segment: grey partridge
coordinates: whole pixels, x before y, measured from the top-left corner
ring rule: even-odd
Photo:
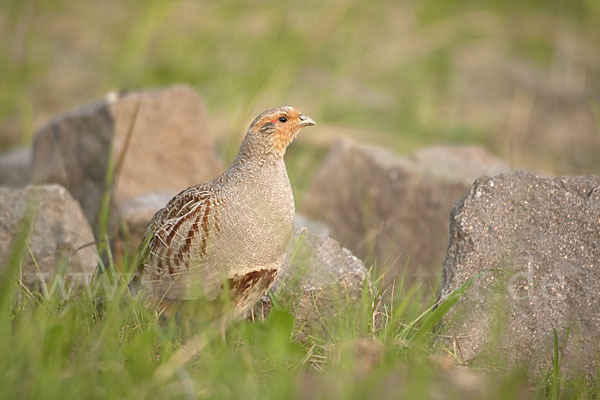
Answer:
[[[295,208],[293,196],[284,160],[285,149],[295,138],[301,128],[316,124],[313,120],[292,107],[277,107],[261,113],[250,125],[235,160],[225,172],[211,181],[184,190],[169,201],[167,205],[156,213],[146,229],[145,238],[141,244],[137,275],[134,279],[150,299],[159,304],[171,304],[190,299],[204,298],[211,301],[226,292],[237,315],[244,314],[271,287],[285,260],[285,252],[292,233]]]

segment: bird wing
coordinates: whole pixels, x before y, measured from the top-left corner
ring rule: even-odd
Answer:
[[[170,200],[166,206],[157,212],[145,231],[144,238],[140,246],[138,269],[141,273],[147,265],[160,269],[167,268],[170,274],[180,271],[189,260],[189,251],[194,242],[199,241],[201,247],[200,251],[206,253],[206,245],[209,229],[207,220],[211,205],[211,193],[209,185],[205,184],[186,189]]]

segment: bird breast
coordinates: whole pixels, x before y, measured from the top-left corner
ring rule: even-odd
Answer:
[[[285,167],[282,162],[255,172],[253,176],[245,177],[243,185],[236,185],[223,192],[221,196],[222,209],[220,241],[228,253],[222,255],[229,260],[229,272],[235,274],[247,270],[276,264],[280,259],[287,246],[293,228],[294,202],[291,188]]]
[[[203,291],[210,297],[220,291],[224,279],[228,279],[234,295],[234,300],[240,309],[245,309],[253,304],[266,291],[277,275],[285,259],[285,252],[293,231],[294,201],[289,181],[284,168],[268,171],[254,176],[257,180],[255,185],[250,178],[244,179],[244,185],[233,185],[216,196],[218,202],[214,211],[214,222],[219,222],[219,230],[207,243],[207,253],[199,260],[204,271],[201,279],[191,281],[203,281]],[[259,285],[248,290],[242,290],[244,281],[247,285]],[[192,287],[188,292],[196,290]]]

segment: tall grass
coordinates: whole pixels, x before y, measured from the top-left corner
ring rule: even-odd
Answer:
[[[532,376],[519,371],[503,371],[496,375],[464,368],[440,344],[435,326],[480,276],[474,277],[440,303],[422,297],[427,292],[418,286],[406,287],[402,279],[393,287],[384,287],[384,276],[372,276],[357,300],[337,314],[323,313],[319,321],[324,328],[307,331],[296,325],[293,306],[278,302],[280,293],[272,293],[274,307],[265,319],[239,321],[229,326],[223,336],[219,325],[191,313],[166,316],[129,293],[128,286],[133,265],[115,264],[108,245],[99,261],[102,269],[87,286],[74,291],[62,291],[60,285],[49,285],[59,289],[32,293],[17,282],[19,267],[27,251],[28,234],[35,219],[35,206],[25,213],[0,277],[0,384],[3,389],[1,398],[258,398],[262,399],[301,398],[446,398],[450,399],[479,398],[504,399],[522,397],[587,398],[599,395],[598,384],[566,379],[560,369],[559,337],[555,337],[554,368],[547,376]],[[98,224],[106,225],[111,215],[105,209]],[[194,306],[200,309],[209,306],[201,303]]]
[[[19,233],[0,283],[1,334],[0,357],[2,398],[259,398],[263,399],[300,398],[514,398],[521,394],[556,397],[559,374],[558,367],[550,381],[537,390],[528,383],[530,378],[524,374],[509,375],[502,379],[471,371],[449,361],[437,343],[434,326],[460,297],[467,294],[471,281],[437,307],[423,308],[422,291],[417,287],[398,287],[388,303],[380,301],[386,294],[379,284],[382,280],[374,276],[375,289],[365,289],[354,313],[327,320],[327,334],[315,333],[299,337],[292,310],[276,306],[264,321],[240,321],[229,326],[224,339],[218,330],[204,324],[197,325],[196,331],[183,333],[181,322],[172,317],[165,318],[130,295],[127,289],[127,275],[98,275],[95,279],[110,279],[110,285],[104,286],[92,281],[99,289],[93,297],[86,289],[71,293],[67,299],[57,293],[47,298],[41,295],[25,296],[17,303],[15,295],[21,290],[13,276],[25,251],[26,233]],[[588,386],[575,386],[580,396],[594,394]],[[130,266],[111,266],[108,270],[128,270]],[[103,290],[114,283],[115,291]]]

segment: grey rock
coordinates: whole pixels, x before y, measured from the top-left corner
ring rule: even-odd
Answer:
[[[6,268],[7,257],[15,236],[27,212],[33,211],[32,228],[27,240],[28,249],[21,256],[19,275],[22,282],[31,289],[51,289],[57,272],[65,272],[63,283],[67,287],[84,284],[90,280],[95,270],[98,260],[94,238],[90,227],[83,214],[79,205],[64,188],[56,185],[30,186],[20,189],[0,187],[0,270]]]
[[[549,179],[520,172],[477,180],[463,200],[456,205],[451,214],[450,242],[444,266],[439,299],[444,299],[472,277],[482,273],[445,318],[440,327],[441,332],[455,338],[446,345],[458,350],[456,356],[465,361],[484,364],[521,365],[535,372],[551,369],[555,328],[561,350],[561,370],[573,374],[595,375],[600,339],[600,178],[592,176],[564,177]]]
[[[357,311],[364,284],[369,284],[368,272],[363,263],[347,249],[340,246],[335,240],[323,235],[317,235],[297,225],[287,251],[287,260],[271,290],[276,300],[283,308],[292,310],[296,318],[296,330],[304,334],[327,331],[337,328],[336,323],[339,317]],[[271,301],[266,295],[254,308],[256,314],[265,316],[271,308]]]
[[[111,156],[115,172],[112,195],[117,208],[138,196],[153,192],[176,192],[211,178],[222,171],[221,162],[216,154],[207,125],[204,104],[198,93],[186,86],[173,86],[162,90],[150,90],[109,96],[106,100],[101,100],[58,117],[37,132],[34,143],[32,180],[37,183],[60,183],[79,201],[88,221],[95,226],[103,195],[106,189],[106,174]]]
[[[296,213],[294,217],[294,223],[297,228],[305,228],[314,234],[321,236],[329,236],[330,232],[329,227],[325,224],[311,219],[301,214]]]
[[[26,146],[24,147],[20,147],[0,155],[0,186],[17,187],[23,187],[30,183],[32,151],[30,147]]]
[[[79,203],[90,224],[95,224],[105,186],[105,174],[107,170],[112,138],[115,122],[107,103],[103,101],[98,101],[67,114],[62,115],[39,130],[36,134],[33,147],[32,176],[32,182],[40,184],[51,183],[56,183],[66,188],[69,192]]]
[[[406,271],[406,285],[421,281],[427,287],[432,287],[437,280],[447,247],[448,216],[453,204],[467,192],[473,180],[484,174],[494,174],[508,170],[508,166],[481,148],[474,146],[441,146],[424,149],[405,157],[398,156],[380,148],[359,145],[349,141],[340,141],[331,151],[304,198],[302,212],[309,217],[323,222],[330,227],[332,237],[359,257],[368,265],[374,262],[379,271],[386,271],[386,282],[390,283]]]

